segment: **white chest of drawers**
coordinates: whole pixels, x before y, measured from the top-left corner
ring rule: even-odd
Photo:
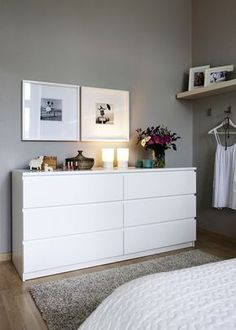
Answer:
[[[22,280],[113,262],[186,247],[193,246],[196,238],[196,173],[195,168],[167,169],[135,169],[106,171],[100,170],[69,172],[33,172],[17,170],[13,171],[13,221],[12,225],[13,253],[13,262]]]

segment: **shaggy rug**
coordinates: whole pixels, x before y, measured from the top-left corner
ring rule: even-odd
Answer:
[[[102,271],[95,272],[67,279],[40,284],[32,286],[30,292],[43,318],[47,322],[48,330],[77,329],[99,304],[116,288],[124,283],[142,276],[159,272],[163,272],[190,267],[221,260],[219,258],[196,249],[167,256],[157,257],[150,260],[125,266],[117,267]]]

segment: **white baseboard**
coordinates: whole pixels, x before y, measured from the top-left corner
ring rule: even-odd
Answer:
[[[10,261],[11,259],[11,253],[0,253],[0,262],[6,261]]]

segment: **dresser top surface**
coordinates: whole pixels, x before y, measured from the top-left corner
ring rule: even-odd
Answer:
[[[126,169],[112,168],[114,169],[103,169],[101,166],[100,168],[96,168],[89,170],[78,170],[74,171],[62,170],[56,170],[52,172],[38,171],[35,170],[31,171],[27,169],[17,169],[13,170],[13,173],[18,173],[23,175],[24,176],[36,176],[40,175],[44,176],[44,175],[48,176],[59,175],[79,175],[84,174],[82,175],[97,174],[114,174],[135,173],[143,173],[164,172],[189,171],[196,171],[196,167],[187,167],[165,168],[140,168],[130,167]]]

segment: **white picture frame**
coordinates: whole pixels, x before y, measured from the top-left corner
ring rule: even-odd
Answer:
[[[129,101],[129,91],[100,88],[90,87],[81,87],[81,141],[129,141]]]
[[[209,66],[211,65],[203,65],[205,66],[201,66],[190,68],[189,73],[189,85],[188,89],[189,91],[197,88],[204,87],[205,81],[205,70],[211,67]]]
[[[234,70],[234,65],[226,65],[228,66],[224,66],[214,67],[206,69],[205,74],[205,81],[204,86],[208,86],[208,85],[221,82],[226,80],[226,72],[230,72]]]
[[[22,80],[22,141],[79,141],[80,135],[80,99],[79,86],[74,85],[46,82],[26,80]]]

